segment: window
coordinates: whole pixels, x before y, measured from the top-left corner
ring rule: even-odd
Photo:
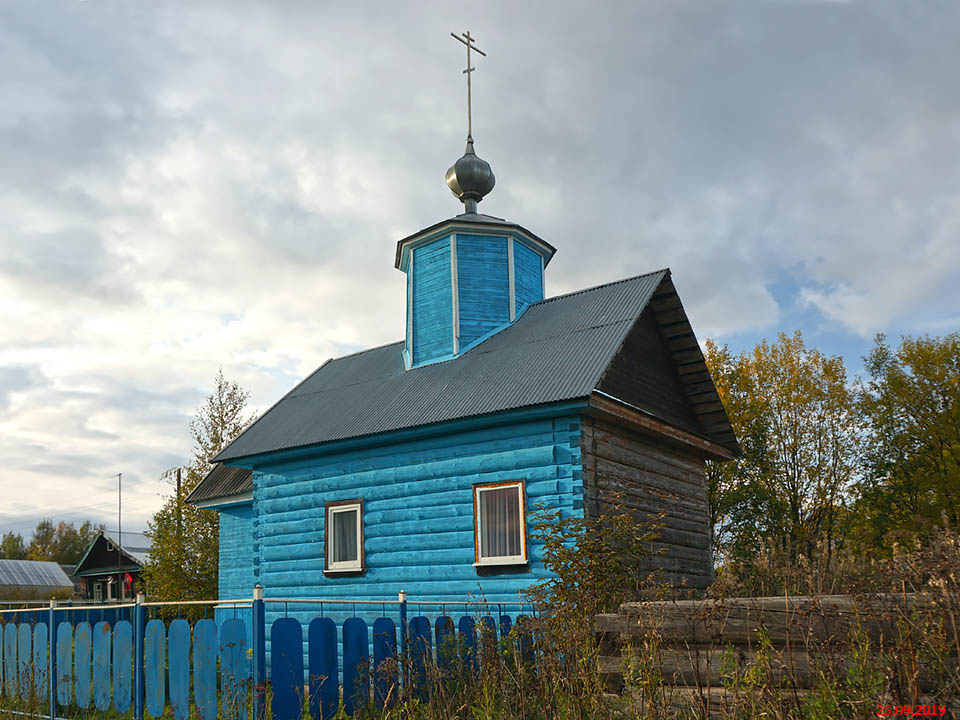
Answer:
[[[475,554],[476,566],[525,564],[527,560],[524,485],[523,481],[474,486]]]
[[[102,602],[103,598],[103,586],[101,582],[94,583],[94,598],[95,602]]]
[[[107,600],[115,600],[115,582],[112,577],[107,580]]]
[[[364,570],[363,561],[363,528],[362,524],[363,506],[362,498],[328,503],[325,507],[325,571],[329,573],[352,572],[360,572]]]

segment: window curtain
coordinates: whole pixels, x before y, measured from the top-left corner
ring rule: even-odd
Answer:
[[[357,561],[358,557],[357,552],[357,518],[358,512],[354,510],[336,512],[332,513],[333,525],[334,555],[333,562],[339,562]]]
[[[480,493],[481,535],[481,557],[505,557],[521,555],[521,522],[519,504],[519,487],[515,486],[482,491]]]

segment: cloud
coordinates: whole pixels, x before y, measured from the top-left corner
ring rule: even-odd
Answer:
[[[0,410],[8,411],[11,407],[14,395],[29,390],[42,384],[46,380],[38,365],[13,365],[11,366],[0,366]]]
[[[0,152],[0,447],[5,512],[111,512],[110,475],[121,471],[140,507],[130,521],[142,528],[164,487],[158,475],[191,454],[187,425],[218,369],[251,391],[253,408],[262,410],[327,358],[403,337],[403,276],[392,267],[396,240],[461,210],[443,183],[443,173],[462,151],[465,131],[464,59],[448,32],[465,28],[459,7],[440,3],[334,5],[292,1],[279,4],[240,2],[137,4],[0,4]],[[559,248],[546,273],[552,295],[669,266],[698,336],[736,343],[798,323],[827,337],[854,343],[880,329],[891,333],[954,330],[960,299],[960,148],[957,27],[960,8],[954,3],[680,2],[608,2],[601,11],[576,3],[487,3],[474,9],[470,28],[485,52],[472,79],[477,152],[491,163],[499,182],[480,210],[521,223]]]

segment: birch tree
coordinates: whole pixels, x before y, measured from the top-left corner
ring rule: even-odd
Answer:
[[[240,433],[251,420],[244,413],[249,394],[235,382],[228,382],[220,370],[216,376],[214,390],[201,404],[190,424],[190,432],[194,445],[193,456],[182,475],[180,494],[176,493],[176,479],[170,479],[172,491],[161,508],[148,523],[148,533],[152,541],[150,558],[143,572],[150,599],[167,601],[172,600],[217,599],[218,593],[219,516],[215,510],[200,509],[185,503],[185,499],[213,467],[209,461]]]

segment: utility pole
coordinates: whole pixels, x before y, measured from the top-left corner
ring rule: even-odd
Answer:
[[[181,482],[182,468],[178,466],[176,470],[177,514],[177,538],[178,544],[182,542],[182,511],[181,488]]]
[[[118,480],[118,510],[117,555],[117,586],[115,596],[116,601],[120,601],[123,586],[122,581],[121,567],[122,563],[122,553],[121,549],[122,543],[122,473],[118,473],[116,476]]]
[[[175,476],[176,488],[176,550],[179,561],[183,562],[182,520],[182,466],[165,470],[161,476],[161,480],[168,481]]]

